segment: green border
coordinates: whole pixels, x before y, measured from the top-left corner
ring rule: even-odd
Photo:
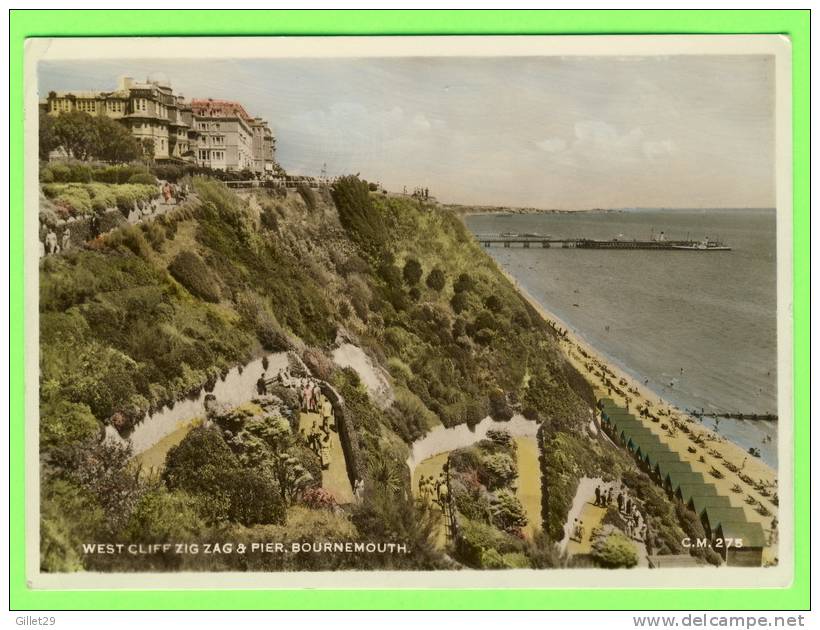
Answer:
[[[660,10],[440,11],[199,11],[15,10],[10,13],[10,589],[10,606],[12,610],[109,609],[586,609],[776,609],[809,610],[809,89],[809,10],[716,10],[664,11]],[[541,34],[625,34],[630,33],[671,33],[722,34],[777,33],[791,37],[793,60],[794,264],[795,544],[795,579],[790,589],[682,590],[602,590],[592,593],[582,590],[392,590],[186,591],[32,591],[25,586],[23,215],[23,50],[25,38],[43,36],[190,35]]]

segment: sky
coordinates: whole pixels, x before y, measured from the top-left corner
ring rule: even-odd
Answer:
[[[775,85],[773,56],[687,56],[615,57],[427,58],[219,60],[118,60],[41,62],[38,75],[41,98],[51,90],[113,90],[121,76],[165,78],[184,97],[238,99],[252,115],[264,117],[275,131],[277,160],[289,173],[319,175],[325,163],[329,175],[355,174],[395,191],[422,186],[443,202],[567,209],[650,207],[682,208],[775,207],[774,129]]]

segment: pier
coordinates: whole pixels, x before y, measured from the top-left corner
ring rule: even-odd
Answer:
[[[745,420],[758,421],[767,421],[776,422],[778,418],[777,414],[767,413],[763,414],[759,413],[727,412],[712,412],[690,411],[689,414],[699,419],[709,418]]]
[[[617,239],[607,240],[580,238],[555,238],[548,236],[509,234],[478,234],[475,239],[484,247],[499,246],[509,248],[515,245],[525,249],[534,248],[589,249],[648,250],[712,251],[731,251],[730,247],[726,246],[720,241],[705,239],[701,241],[691,240],[621,240]]]

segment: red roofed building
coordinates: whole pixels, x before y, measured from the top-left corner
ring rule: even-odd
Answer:
[[[260,118],[251,116],[239,102],[219,99],[194,99],[186,102],[181,95],[174,94],[167,79],[149,79],[141,83],[129,77],[123,77],[117,90],[106,92],[50,92],[41,104],[45,112],[55,116],[75,110],[120,120],[143,145],[152,147],[150,156],[158,160],[183,160],[214,169],[239,171],[246,169],[262,174],[273,172],[275,139],[267,122]]]
[[[239,102],[214,99],[193,99],[190,103],[194,119],[194,127],[198,134],[198,139],[195,155],[197,164],[219,170],[254,170],[252,119]]]

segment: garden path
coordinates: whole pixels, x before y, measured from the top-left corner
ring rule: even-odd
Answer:
[[[327,470],[322,470],[322,487],[332,495],[339,505],[353,503],[354,495],[347,472],[346,462],[337,428],[330,428],[330,462]],[[313,429],[314,422],[321,427],[321,418],[319,414],[311,412],[300,412],[299,431],[304,431],[305,435],[309,435]]]

